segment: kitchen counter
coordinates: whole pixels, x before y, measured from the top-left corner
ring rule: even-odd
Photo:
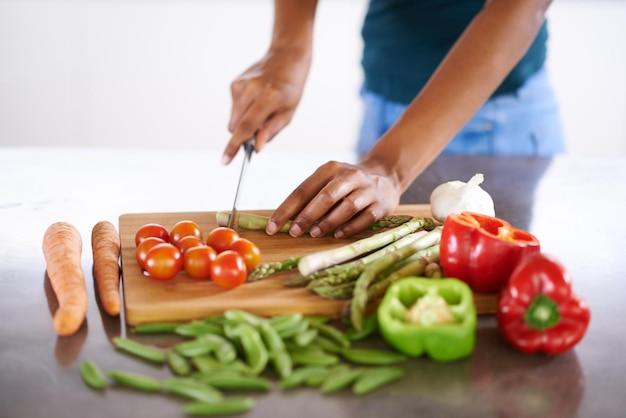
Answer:
[[[241,160],[241,153],[230,167],[220,166],[218,153],[197,150],[83,149],[75,148],[0,148],[0,329],[0,416],[9,418],[182,417],[181,399],[111,388],[101,393],[88,389],[80,379],[79,361],[93,358],[103,369],[120,368],[164,377],[168,370],[145,364],[115,351],[110,338],[127,332],[120,318],[109,318],[98,309],[92,281],[90,235],[92,226],[99,220],[116,221],[123,213],[212,211],[230,209]],[[493,195],[497,215],[535,234],[541,240],[543,251],[556,257],[571,272],[575,290],[592,306],[592,320],[586,336],[573,350],[558,356],[524,355],[508,347],[499,336],[493,316],[480,317],[474,354],[463,360],[441,365],[421,357],[406,363],[406,378],[369,395],[358,397],[346,392],[326,397],[314,388],[285,392],[277,388],[267,394],[255,395],[257,404],[245,417],[451,417],[619,417],[626,408],[626,357],[622,356],[626,341],[623,322],[626,317],[626,273],[624,205],[626,198],[626,160],[622,158],[505,158],[444,156],[438,159],[403,196],[402,203],[427,203],[431,189],[446,180],[467,180],[477,171],[485,174],[484,188]],[[54,299],[46,282],[41,243],[46,226],[61,219],[77,225],[83,237],[83,266],[88,282],[89,308],[87,321],[75,336],[60,338],[53,331],[51,321]],[[269,149],[252,159],[240,205],[241,209],[273,209],[301,181],[330,155],[276,153]],[[168,344],[162,337],[154,337],[153,344]],[[352,155],[334,156],[335,160],[352,160]]]

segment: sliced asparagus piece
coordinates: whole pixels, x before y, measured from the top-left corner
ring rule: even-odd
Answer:
[[[250,213],[238,212],[237,227],[239,228],[251,230],[265,230],[267,224],[270,218],[266,216]],[[409,221],[413,218],[411,215],[390,215],[379,220],[373,223],[368,229],[375,231],[377,230],[397,227]],[[230,216],[231,211],[220,211],[216,213],[216,218],[218,226],[227,226]],[[287,221],[280,229],[279,232],[283,233],[287,233],[291,225],[291,221]]]

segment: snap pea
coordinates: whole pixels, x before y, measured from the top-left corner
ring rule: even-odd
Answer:
[[[185,324],[180,325],[175,329],[175,333],[183,336],[192,337],[198,337],[207,334],[218,334],[218,335],[223,333],[222,327],[217,324],[209,322],[196,320]]]
[[[258,327],[263,321],[264,323],[264,318],[255,315],[243,310],[237,309],[229,309],[224,312],[224,316],[227,321],[238,323],[246,323],[254,327]]]
[[[320,386],[329,376],[335,373],[349,369],[349,366],[344,364],[340,364],[332,368],[318,373],[314,373],[305,378],[304,382],[307,386],[316,387]]]
[[[219,325],[223,325],[226,320],[225,316],[222,314],[218,315],[216,315],[202,319],[204,320],[201,321],[214,324]]]
[[[237,326],[234,332],[238,336],[243,348],[247,362],[253,374],[258,374],[264,370],[269,360],[269,354],[259,332],[253,327],[247,323],[242,323]]]
[[[302,320],[289,327],[275,328],[280,336],[280,337],[284,339],[292,337],[306,331],[309,327],[309,321]]]
[[[297,387],[302,385],[305,383],[306,379],[319,373],[326,372],[330,369],[328,367],[320,366],[304,366],[294,370],[290,375],[285,378],[280,379],[279,384],[283,389],[289,389]]]
[[[350,385],[362,374],[363,370],[361,369],[348,369],[342,370],[327,375],[323,382],[321,384],[320,388],[323,393],[330,393],[338,391],[347,387]]]
[[[125,338],[117,337],[113,337],[112,342],[120,349],[136,356],[157,363],[163,363],[165,360],[165,355],[163,351],[155,347],[150,346]]]
[[[316,338],[318,334],[318,330],[314,328],[311,328],[295,336],[294,337],[294,341],[296,345],[301,346],[307,346],[312,343],[312,341]]]
[[[226,364],[233,362],[237,357],[237,351],[234,345],[226,338],[220,335],[214,334],[207,334],[199,337],[202,341],[211,342],[214,346],[214,351],[217,358],[221,363]]]
[[[220,378],[227,377],[245,377],[256,376],[249,373],[230,368],[218,368],[220,369],[215,369],[208,372],[198,372],[192,373],[191,378],[201,382],[208,385],[211,381],[215,379],[219,376]]]
[[[275,330],[280,333],[282,331],[286,329],[292,328],[298,325],[303,319],[303,315],[300,313],[294,313],[290,314],[285,314],[272,317],[269,320],[270,323]]]
[[[346,360],[352,363],[367,365],[387,365],[402,362],[407,360],[407,356],[397,352],[386,350],[367,348],[349,348],[341,351],[341,356]]]
[[[191,361],[195,368],[202,374],[206,374],[220,372],[229,372],[237,374],[251,375],[253,374],[249,366],[244,362],[239,359],[227,364],[225,364],[212,357],[203,355],[191,358]]]
[[[227,390],[248,390],[267,391],[271,389],[272,385],[271,381],[262,377],[251,375],[245,375],[234,373],[210,373],[197,378],[203,382],[203,383],[218,389]]]
[[[223,364],[216,359],[208,355],[198,355],[200,356],[195,356],[191,358],[191,363],[196,369],[202,373],[207,373],[214,370],[224,368]]]
[[[270,322],[264,321],[258,328],[261,335],[267,347],[270,352],[279,351],[285,351],[285,345],[283,340],[275,329]]]
[[[86,360],[81,362],[80,369],[82,378],[87,385],[95,389],[101,389],[105,387],[107,383],[106,378],[100,369],[94,361],[90,360]]]
[[[339,353],[344,349],[334,341],[326,337],[322,336],[318,334],[318,335],[312,343],[314,345],[319,347],[327,352],[334,353]]]
[[[142,390],[155,392],[161,390],[161,383],[156,379],[142,374],[124,371],[114,370],[107,371],[107,373],[114,381],[124,386]]]
[[[377,313],[373,312],[366,317],[363,321],[363,325],[361,330],[358,330],[352,326],[347,329],[345,333],[346,337],[351,341],[359,341],[364,339],[374,334],[378,331],[378,324]]]
[[[191,366],[188,360],[177,352],[173,350],[168,350],[166,353],[166,361],[168,365],[175,375],[184,376],[191,374]]]
[[[361,374],[352,385],[352,389],[353,393],[360,395],[368,393],[404,376],[404,371],[397,367],[377,367],[379,368],[368,369]]]
[[[165,334],[174,333],[177,327],[178,327],[182,324],[178,322],[161,322],[157,323],[152,323],[140,324],[132,328],[132,332],[139,334]]]
[[[323,352],[311,351],[295,351],[290,353],[292,362],[295,365],[306,365],[310,366],[314,365],[321,366],[327,366],[337,364],[339,361],[339,356],[332,354]]]
[[[197,401],[212,402],[223,399],[222,393],[216,389],[210,386],[196,380],[188,378],[170,378],[162,381],[162,388],[167,392],[186,397]]]
[[[253,397],[230,397],[214,402],[195,402],[186,404],[183,408],[185,413],[191,415],[222,415],[242,413],[253,408],[255,401]]]
[[[186,357],[193,357],[201,355],[207,354],[215,350],[216,346],[215,342],[209,339],[201,337],[194,338],[195,339],[179,343],[174,346],[174,350],[180,354]]]
[[[288,376],[292,373],[293,367],[293,363],[290,354],[285,350],[278,350],[271,353],[270,358],[274,369],[282,379]]]
[[[326,354],[326,351],[320,346],[316,344],[311,344],[304,346],[297,345],[293,339],[289,339],[285,341],[285,346],[286,350],[290,353],[305,353],[322,354]]]
[[[345,334],[338,329],[331,325],[314,321],[309,321],[309,325],[318,330],[319,334],[324,336],[332,340],[337,343],[340,347],[345,348],[350,347],[351,343],[349,339],[345,335]]]

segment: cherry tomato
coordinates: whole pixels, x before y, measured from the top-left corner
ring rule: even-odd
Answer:
[[[211,264],[215,259],[217,254],[212,247],[202,244],[202,245],[189,248],[183,255],[183,268],[190,277],[197,279],[207,279],[211,277]]]
[[[154,246],[158,244],[165,243],[163,239],[156,237],[146,237],[141,241],[137,247],[136,252],[136,259],[139,266],[142,270],[145,270],[145,263],[147,254]]]
[[[243,257],[235,251],[231,250],[226,250],[217,254],[211,265],[211,278],[219,286],[230,289],[238,286],[245,282],[247,277],[247,271]]]
[[[237,252],[243,256],[246,267],[249,272],[251,270],[260,264],[261,254],[258,246],[251,241],[245,238],[238,238],[230,245],[229,249]]]
[[[181,255],[185,256],[184,255],[186,251],[190,248],[200,245],[204,245],[204,242],[198,237],[194,235],[189,235],[184,237],[183,237],[178,241],[177,248],[181,251]]]
[[[170,242],[175,245],[178,245],[178,243],[183,237],[191,235],[197,237],[202,240],[203,238],[202,233],[197,223],[193,221],[187,220],[183,220],[176,223],[171,230],[169,234],[170,236]]]
[[[226,227],[217,227],[209,232],[207,236],[206,244],[210,246],[215,249],[218,254],[228,249],[235,240],[239,238],[239,234],[234,230],[230,228]]]
[[[168,242],[169,240],[169,234],[166,228],[161,225],[157,223],[147,223],[139,228],[136,233],[135,238],[135,243],[137,247],[144,238],[150,237],[157,237],[162,239],[163,241]]]
[[[180,252],[177,247],[170,243],[162,243],[156,245],[146,254],[145,269],[149,276],[158,280],[169,280],[176,276],[181,269],[183,264],[183,260]]]

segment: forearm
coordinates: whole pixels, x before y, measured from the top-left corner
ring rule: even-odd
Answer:
[[[274,0],[274,20],[271,45],[270,49],[281,48],[297,48],[310,51],[312,47],[314,21],[317,4],[317,0]]]
[[[549,1],[490,0],[472,21],[447,55],[420,93],[407,108],[404,114],[364,157],[363,163],[378,167],[395,178],[399,188],[404,191],[443,150],[449,142],[491,95],[525,53],[535,38],[544,20]]]

